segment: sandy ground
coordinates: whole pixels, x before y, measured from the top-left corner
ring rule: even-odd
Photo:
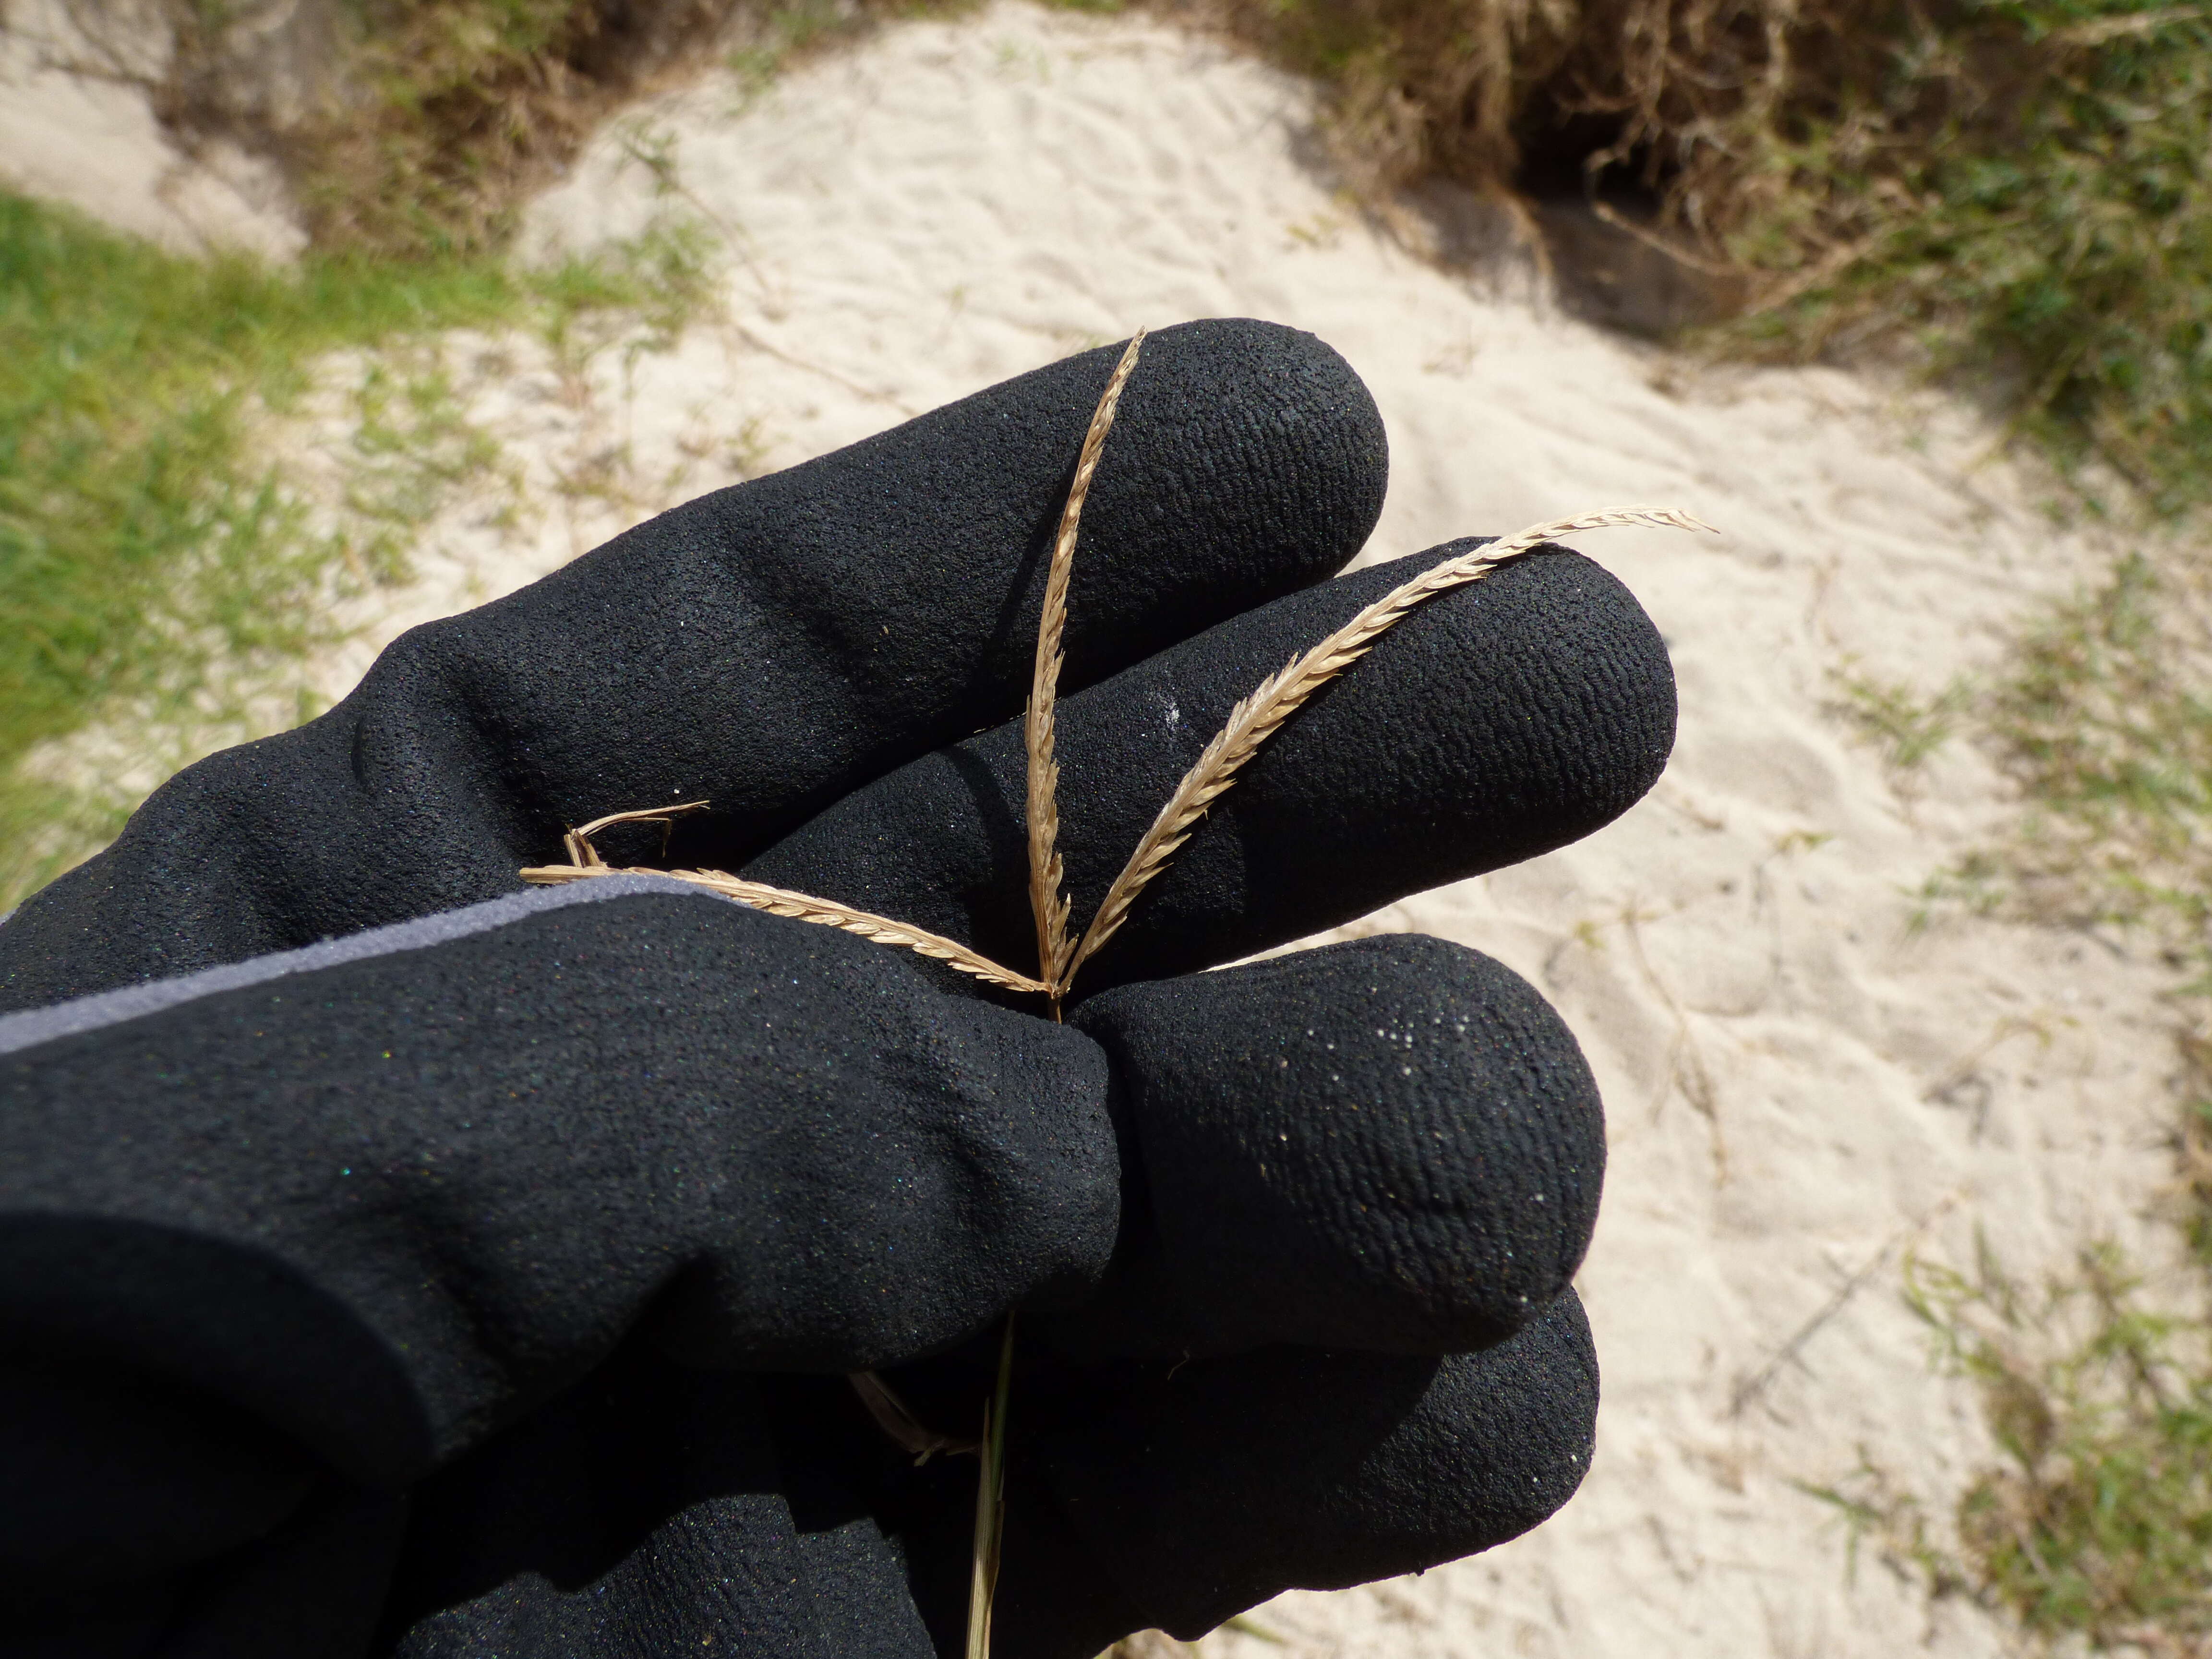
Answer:
[[[664,355],[607,351],[563,365],[532,342],[454,341],[451,355],[472,416],[503,441],[515,482],[500,503],[460,502],[431,526],[419,585],[378,608],[362,641],[322,667],[335,692],[400,625],[514,587],[660,504],[817,453],[1072,349],[1199,315],[1256,314],[1318,332],[1366,378],[1389,424],[1395,479],[1372,556],[1620,501],[1680,503],[1726,529],[1722,540],[1610,531],[1583,542],[1633,586],[1671,643],[1682,687],[1681,740],[1666,780],[1626,818],[1575,848],[1397,907],[1363,925],[1438,933],[1497,955],[1546,989],[1581,1036],[1610,1104],[1613,1176],[1582,1280],[1605,1370],[1598,1455],[1585,1488],[1559,1519],[1518,1543],[1412,1580],[1283,1599],[1255,1616],[1281,1645],[1224,1633],[1206,1644],[1223,1659],[1530,1656],[1776,1658],[2007,1651],[2002,1627],[1971,1607],[1928,1602],[1871,1560],[1850,1580],[1834,1512],[1802,1492],[1871,1457],[1940,1501],[1985,1452],[1972,1394],[1931,1372],[1926,1338],[1899,1294],[1907,1252],[1964,1261],[1979,1228],[2018,1270],[2058,1266],[2092,1233],[2146,1243],[2138,1213],[2164,1177],[2165,1047],[2155,966],[2095,939],[1952,915],[1916,930],[1914,889],[2004,824],[2014,810],[1993,771],[1956,744],[1907,787],[1835,711],[1839,668],[1933,688],[1989,660],[2007,618],[2095,570],[2101,550],[2052,526],[2038,481],[2000,459],[1969,411],[1833,371],[1714,372],[1565,319],[1525,290],[1447,274],[1363,224],[1310,167],[1305,88],[1224,52],[1147,24],[999,5],[961,23],[902,25],[756,98],[717,78],[642,106],[610,129],[529,218],[532,249],[580,248],[672,214],[710,223],[726,249],[726,311]]]
[[[64,200],[116,227],[186,253],[229,247],[290,258],[305,240],[283,208],[280,182],[271,168],[225,143],[204,143],[188,155],[156,122],[143,88],[167,60],[163,33],[118,5],[115,16],[91,27],[68,0],[8,0],[0,9],[0,182],[31,194]]]

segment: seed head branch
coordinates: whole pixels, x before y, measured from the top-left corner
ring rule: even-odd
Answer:
[[[738,902],[775,915],[837,927],[880,944],[908,949],[987,982],[1024,992],[1049,994],[1052,988],[1042,981],[1009,969],[957,942],[887,918],[809,896],[714,871],[622,868],[597,864],[526,867],[518,873],[528,884],[551,885],[576,880],[625,874],[659,875],[697,885]]]
[[[1064,893],[1064,865],[1057,847],[1059,771],[1054,756],[1057,684],[1062,665],[1068,592],[1081,514],[1124,387],[1136,367],[1146,331],[1139,328],[1127,347],[1097,404],[1082,447],[1051,553],[1024,726],[1027,759],[1026,810],[1030,897],[1036,933],[1040,976],[1056,988],[1066,975],[1073,946],[1068,927],[1070,902]]]
[[[972,1454],[980,1451],[979,1442],[962,1441],[929,1428],[878,1373],[872,1370],[848,1373],[848,1382],[879,1428],[899,1446],[915,1455],[915,1467],[922,1467],[937,1453]]]
[[[659,823],[663,830],[663,853],[666,850],[668,835],[675,817],[705,810],[709,803],[706,799],[660,807],[635,810],[606,815],[564,833],[564,846],[574,865],[600,867],[604,863],[591,838],[600,830],[620,823],[641,822]]]
[[[1110,939],[1124,922],[1135,900],[1192,834],[1209,805],[1231,786],[1237,773],[1295,712],[1325,684],[1349,668],[1383,635],[1420,605],[1446,591],[1486,577],[1501,567],[1557,537],[1589,529],[1628,525],[1696,530],[1711,529],[1686,512],[1670,508],[1632,507],[1603,510],[1540,524],[1433,567],[1395,588],[1267,680],[1234,707],[1225,725],[1183,777],[1114,881],[1073,954],[1063,985]]]

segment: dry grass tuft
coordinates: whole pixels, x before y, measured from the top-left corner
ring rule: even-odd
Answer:
[[[190,145],[219,136],[265,155],[284,173],[316,247],[326,252],[439,258],[500,250],[510,238],[526,197],[561,173],[596,128],[638,95],[722,60],[755,87],[791,62],[911,9],[906,0],[362,0],[274,8],[155,0],[150,11],[127,0],[77,0],[70,7],[100,71],[145,84],[159,116]],[[174,47],[166,69],[149,76],[144,60],[148,22],[157,22]]]
[[[1637,286],[1696,294],[1696,302],[1655,307],[1646,327],[1741,315],[1707,343],[1729,354],[1790,360],[1894,356],[1968,380],[2060,460],[2111,468],[2155,509],[2181,511],[2212,501],[2212,354],[2206,353],[2205,274],[2212,247],[2212,11],[2164,0],[1140,0],[1224,31],[1322,83],[1325,138],[1353,198],[1389,219],[1398,192],[1441,177],[1494,200],[1583,204],[1613,234],[1656,251]],[[1542,217],[1570,258],[1586,235],[1572,207]],[[2097,467],[2075,474],[2094,490]]]

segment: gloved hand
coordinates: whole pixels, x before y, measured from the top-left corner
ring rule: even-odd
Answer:
[[[1596,1370],[1570,1279],[1589,1238],[1604,1152],[1597,1096],[1571,1037],[1533,989],[1477,953],[1420,938],[1371,939],[1217,973],[1197,972],[1588,834],[1650,787],[1672,743],[1674,690],[1662,642],[1619,584],[1572,554],[1540,554],[1421,610],[1291,721],[1089,967],[1066,1026],[923,958],[644,877],[520,893],[515,869],[556,859],[564,827],[611,811],[707,798],[713,810],[611,858],[729,869],[910,921],[1027,966],[1019,717],[1051,530],[1111,349],[1030,374],[822,460],[691,502],[506,600],[406,635],[328,715],[192,767],[150,799],[110,850],[32,899],[0,933],[0,1650],[97,1655],[921,1655],[958,1650],[975,1480],[963,1458],[913,1467],[867,1418],[841,1374],[876,1367],[927,1422],[971,1434],[1006,1310],[1021,1309],[999,1654],[1076,1659],[1146,1625],[1194,1635],[1285,1586],[1346,1584],[1456,1557],[1522,1532],[1572,1492],[1589,1451]],[[1079,925],[1169,789],[1240,695],[1399,579],[1406,564],[1325,582],[1373,527],[1387,467],[1379,417],[1347,366],[1310,336],[1218,321],[1152,337],[1085,513],[1060,706],[1061,838]]]

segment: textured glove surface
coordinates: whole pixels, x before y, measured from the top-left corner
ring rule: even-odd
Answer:
[[[1024,1308],[1000,1653],[1073,1659],[1148,1623],[1193,1634],[1286,1585],[1350,1583],[1484,1548],[1550,1514],[1587,1464],[1596,1370],[1569,1281],[1590,1236],[1604,1156],[1597,1096],[1571,1036],[1533,989],[1475,953],[1424,939],[1376,939],[1209,975],[1191,973],[1587,834],[1633,803],[1664,765],[1674,712],[1665,652],[1632,599],[1586,561],[1547,553],[1419,611],[1262,752],[1087,975],[1065,1027],[924,959],[648,880],[514,897],[516,866],[556,860],[562,827],[608,811],[708,797],[666,852],[915,921],[1027,966],[1018,720],[1048,538],[1109,350],[1028,375],[830,458],[691,503],[503,602],[405,636],[330,715],[181,774],[95,859],[0,927],[0,1380],[36,1428],[0,1451],[33,1474],[0,1528],[0,1584],[27,1642],[74,1654],[918,1654],[957,1648],[974,1467],[955,1457],[915,1470],[877,1433],[836,1372],[880,1367],[932,1424],[970,1431],[1004,1310]],[[1233,701],[1404,571],[1326,581],[1372,527],[1386,468],[1379,420],[1350,370],[1312,338],[1248,322],[1170,329],[1149,343],[1084,518],[1062,708],[1063,838],[1079,919]]]

